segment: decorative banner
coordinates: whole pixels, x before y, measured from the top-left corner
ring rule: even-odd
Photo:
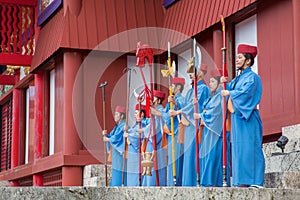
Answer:
[[[169,6],[178,0],[164,0],[164,6],[165,8]]]
[[[38,15],[39,13],[38,20],[38,26],[42,25],[60,6],[61,5],[63,0],[40,0],[38,7],[39,5]]]
[[[40,0],[40,11],[42,12],[55,0]]]

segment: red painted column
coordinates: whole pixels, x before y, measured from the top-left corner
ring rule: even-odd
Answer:
[[[42,158],[42,142],[43,122],[43,72],[39,71],[38,74],[35,74],[35,95],[34,116],[35,126],[34,131],[34,164],[38,159]],[[41,174],[34,174],[33,177],[33,185],[36,186],[43,186],[43,178]]]
[[[78,154],[78,151],[82,149],[82,143],[78,134],[76,130],[74,121],[73,117],[72,106],[72,98],[73,88],[77,72],[80,67],[82,63],[82,56],[79,52],[70,51],[64,53],[63,64],[64,62],[64,69],[63,73],[64,81],[64,110],[63,125],[64,123],[63,132],[63,153],[66,155],[74,155]],[[81,167],[64,166],[62,170],[62,186],[82,185],[82,171]]]
[[[19,164],[19,144],[20,124],[20,90],[15,88],[13,90],[12,109],[12,115],[13,113],[12,120],[13,125],[12,128],[12,141],[11,164],[11,168],[14,168],[18,166]],[[20,76],[20,74],[19,70],[15,70],[15,74],[16,82],[19,80]],[[19,186],[19,185],[18,181],[12,181],[11,184],[11,186]]]
[[[295,103],[296,101],[295,108],[296,116],[300,117],[300,107],[299,103],[300,99],[300,78],[299,80],[300,74],[300,29],[300,12],[299,14],[300,6],[300,1],[298,0],[294,0],[292,1],[293,11],[293,15],[294,39],[294,60],[295,72],[294,76],[295,80]]]

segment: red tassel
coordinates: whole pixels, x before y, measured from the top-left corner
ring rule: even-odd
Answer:
[[[151,98],[148,94],[146,97],[146,117],[149,118],[150,116],[150,100]]]
[[[150,116],[150,108],[152,96],[151,92],[148,87],[149,86],[145,85],[145,88],[140,92],[138,97],[138,101],[142,101],[141,102],[145,100],[146,102],[146,117],[149,118]]]

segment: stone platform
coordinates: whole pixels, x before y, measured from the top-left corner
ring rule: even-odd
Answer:
[[[103,165],[88,165],[84,167],[83,174],[83,186],[106,186],[105,173],[105,166]],[[111,177],[111,165],[107,165],[107,178],[108,184],[109,184]]]
[[[296,125],[290,126],[282,128],[282,135],[286,136],[290,139],[285,148],[285,153],[283,154],[281,153],[281,149],[276,146],[276,142],[272,142],[263,144],[263,148],[265,159],[266,166],[265,171],[265,176],[264,187],[267,188],[292,189],[300,189],[300,124]],[[105,186],[105,174],[104,165],[89,165],[84,167],[83,180],[83,186],[91,186],[100,187]],[[108,181],[111,177],[111,165],[108,165]]]
[[[0,187],[0,199],[6,200],[10,199],[23,200],[36,200],[51,199],[58,200],[62,199],[67,200],[120,200],[134,199],[143,200],[159,200],[163,199],[167,200],[174,199],[183,200],[198,199],[221,200],[233,199],[246,200],[291,200],[300,200],[300,189],[271,189],[265,188],[261,189],[247,188],[208,188],[174,187],[143,187],[145,188],[130,187],[58,187]]]
[[[276,142],[267,143],[263,145],[266,162],[265,179],[264,188],[260,189],[252,188],[208,188],[186,187],[105,187],[105,174],[104,165],[93,165],[85,166],[83,174],[83,187],[4,187],[9,183],[5,182],[0,184],[0,200],[14,199],[19,200],[36,200],[51,199],[58,200],[62,199],[67,200],[82,199],[87,200],[91,199],[104,200],[122,200],[131,199],[145,200],[149,199],[154,200],[162,199],[166,200],[173,199],[185,200],[194,199],[225,200],[230,199],[249,200],[300,200],[300,125],[284,127],[282,133],[290,139],[285,149],[285,154],[280,154],[280,149],[276,146]],[[108,164],[108,181],[111,177],[111,166]]]
[[[281,149],[276,146],[276,142],[272,142],[263,144],[263,149],[265,157],[266,168],[265,169],[265,179],[264,186],[270,188],[283,188],[290,189],[294,188],[296,189],[300,189],[300,124],[295,125],[282,128],[282,135],[288,137],[289,141],[285,146],[284,153],[281,153]]]

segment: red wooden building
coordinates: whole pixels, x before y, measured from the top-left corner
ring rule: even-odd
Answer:
[[[238,1],[228,0],[118,0],[6,0],[0,0],[0,73],[0,83],[6,91],[0,98],[1,113],[0,180],[9,180],[13,186],[55,186],[82,185],[82,170],[84,165],[104,163],[103,146],[100,133],[103,127],[103,111],[99,84],[107,80],[105,116],[108,130],[113,127],[113,110],[115,106],[126,102],[127,76],[122,73],[125,67],[135,65],[135,51],[138,40],[148,44],[154,48],[154,77],[157,88],[164,89],[167,82],[160,74],[160,69],[165,68],[166,56],[167,41],[171,42],[172,59],[177,63],[177,75],[184,76],[186,61],[191,55],[190,38],[195,38],[202,49],[202,61],[220,69],[222,62],[222,36],[220,20],[220,13],[225,17],[226,27],[229,77],[235,76],[234,62],[236,46],[240,43],[247,43],[259,46],[259,53],[255,69],[261,77],[263,84],[263,97],[259,106],[263,121],[265,141],[274,140],[280,135],[282,127],[300,123],[300,66],[300,13],[300,2],[296,0],[242,0]],[[139,87],[139,78],[136,74],[133,83],[135,87]],[[11,90],[5,85],[12,85]],[[30,67],[29,73],[25,72]]]

